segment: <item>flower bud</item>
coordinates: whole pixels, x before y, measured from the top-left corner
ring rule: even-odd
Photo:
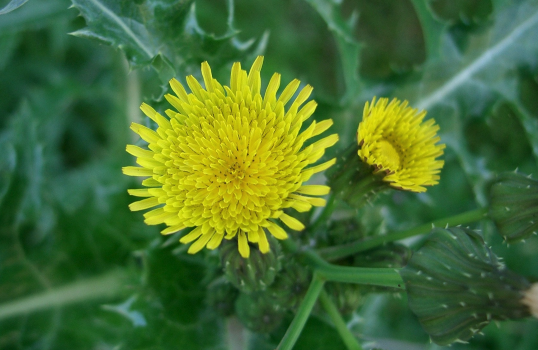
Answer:
[[[383,182],[384,174],[378,173],[376,175],[374,167],[362,161],[357,155],[359,148],[357,144],[353,144],[342,153],[337,162],[328,173],[328,183],[337,198],[342,199],[352,207],[359,208],[375,198],[378,193],[390,188],[387,182]]]
[[[492,320],[516,319],[529,316],[529,307],[522,302],[523,291],[529,290],[530,285],[526,279],[506,269],[484,242],[480,235],[471,230],[457,227],[446,229],[434,229],[426,242],[411,258],[408,265],[400,271],[407,290],[409,307],[418,317],[420,322],[433,341],[440,345],[446,345],[456,341],[465,341],[469,339]]]
[[[412,251],[407,247],[401,244],[393,243],[394,244],[389,244],[355,255],[353,264],[354,266],[363,267],[390,268],[400,268],[405,266],[412,255]]]
[[[246,294],[241,293],[236,303],[236,313],[241,322],[249,329],[254,332],[261,333],[269,333],[278,327],[281,323],[285,315],[285,310],[278,305],[266,292]]]
[[[284,309],[295,309],[303,299],[310,284],[311,278],[311,272],[305,267],[292,260],[284,262],[284,266],[273,283],[268,290],[268,292],[273,300]]]
[[[249,258],[243,258],[238,251],[237,240],[232,240],[224,242],[220,251],[221,261],[225,275],[232,284],[241,291],[247,293],[264,290],[272,284],[277,274],[281,267],[280,260],[280,247],[277,241],[271,237],[268,237],[270,247],[270,251],[264,254],[259,249],[252,249]]]
[[[520,241],[530,236],[538,230],[538,181],[535,180],[522,174],[512,172],[500,174],[490,188],[490,204],[489,215],[496,225],[500,233],[508,243],[512,243]]]
[[[364,296],[367,292],[364,290],[369,288],[362,285],[346,283],[328,282],[325,287],[328,294],[331,298],[335,304],[340,313],[346,316],[350,315],[360,306],[361,306],[364,300]]]

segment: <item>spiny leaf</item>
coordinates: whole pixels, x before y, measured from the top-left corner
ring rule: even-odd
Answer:
[[[198,73],[200,61],[211,60],[211,65],[215,71],[232,61],[241,60],[264,49],[265,43],[264,39],[260,40],[259,45],[255,46],[253,40],[243,43],[235,39],[238,32],[233,26],[233,0],[228,0],[228,10],[227,29],[223,35],[207,34],[199,25],[196,18],[196,9],[192,0],[174,2],[166,0],[144,0],[137,3],[125,1],[121,2],[110,0],[73,0],[73,6],[77,8],[86,20],[87,27],[71,33],[76,36],[95,40],[120,49],[125,52],[130,63],[135,67],[151,65],[156,69],[163,83],[167,83],[174,75],[181,79],[186,75]]]
[[[469,50],[457,62],[451,61],[443,62],[444,67],[452,67],[456,65],[460,67],[452,75],[432,89],[425,84],[421,84],[422,91],[428,91],[427,95],[419,94],[420,98],[415,105],[420,109],[428,109],[437,104],[450,104],[450,99],[454,93],[460,91],[464,88],[478,88],[487,90],[494,89],[499,92],[507,91],[505,84],[500,82],[508,73],[520,64],[526,63],[531,64],[536,62],[536,52],[538,52],[538,44],[535,39],[534,34],[538,28],[538,5],[531,2],[522,3],[518,1],[515,5],[505,1],[505,6],[496,10],[497,16],[493,26],[489,32],[476,38],[469,46]],[[426,67],[425,72],[432,75],[440,67],[436,64]],[[436,84],[437,79],[432,83]]]
[[[484,205],[486,201],[485,187],[487,180],[493,177],[491,171],[485,167],[485,161],[479,156],[474,155],[469,151],[464,138],[464,131],[470,116],[482,115],[487,117],[492,106],[500,96],[512,101],[517,100],[515,72],[520,65],[533,66],[538,65],[538,44],[534,34],[538,29],[538,3],[531,1],[515,1],[498,0],[495,5],[493,21],[490,28],[479,33],[469,34],[469,43],[463,53],[457,48],[447,27],[440,34],[438,29],[436,35],[442,35],[439,39],[442,55],[428,61],[424,64],[421,82],[413,83],[396,90],[397,95],[407,97],[415,108],[429,110],[429,115],[434,116],[441,128],[441,137],[450,149],[454,151],[468,176],[478,202]],[[424,16],[425,11],[419,11]]]
[[[87,22],[89,28],[76,31],[70,34],[85,38],[92,38],[116,47],[122,48],[126,53],[130,61],[136,64],[142,64],[147,62],[155,56],[157,51],[150,37],[150,34],[142,23],[135,18],[140,18],[139,10],[135,4],[130,2],[124,2],[118,3],[114,1],[102,0],[74,0],[73,5],[80,10]],[[138,15],[134,18],[128,16]]]

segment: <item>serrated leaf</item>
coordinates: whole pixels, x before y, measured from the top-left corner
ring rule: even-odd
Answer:
[[[124,1],[120,2],[109,0],[73,0],[73,5],[79,10],[86,21],[88,27],[71,33],[72,35],[95,40],[120,49],[125,52],[130,63],[135,67],[151,65],[156,69],[163,83],[167,83],[174,75],[181,79],[190,74],[198,74],[200,61],[211,60],[211,65],[215,72],[224,64],[246,58],[258,49],[254,44],[254,40],[242,43],[235,38],[239,32],[233,28],[233,0],[227,0],[229,13],[226,32],[221,35],[208,34],[199,25],[196,18],[196,9],[193,1],[145,0],[138,3]]]
[[[533,1],[512,1],[500,0],[496,2],[491,27],[478,33],[468,33],[469,42],[463,52],[457,47],[447,26],[440,39],[442,54],[436,59],[430,59],[424,64],[422,80],[395,91],[397,95],[408,98],[415,108],[429,110],[429,116],[433,116],[440,126],[440,137],[456,155],[468,177],[477,201],[483,205],[487,203],[485,189],[487,180],[492,179],[493,175],[484,158],[471,152],[465,139],[465,130],[470,119],[476,116],[487,117],[494,105],[500,97],[518,104],[516,70],[522,65],[531,67],[538,65],[538,45],[533,35],[538,29],[538,4]],[[532,135],[529,122],[525,120],[525,130]]]
[[[515,91],[506,87],[505,79],[509,73],[521,64],[532,64],[536,62],[536,52],[538,52],[538,45],[533,34],[538,28],[538,6],[531,1],[523,2],[519,1],[516,3],[504,2],[504,6],[495,10],[497,15],[493,26],[487,34],[478,35],[458,62],[444,62],[445,72],[449,71],[448,67],[460,66],[449,78],[436,86],[421,86],[428,94],[422,94],[415,105],[420,109],[428,109],[437,104],[445,104],[449,105],[454,93],[460,94],[470,88],[490,90],[509,95]],[[435,70],[425,73],[434,74]],[[426,71],[431,70],[427,66]],[[437,78],[435,82],[440,82]]]
[[[140,17],[138,6],[134,3],[130,2],[123,2],[119,3],[115,1],[101,0],[73,0],[73,5],[80,10],[88,25],[88,28],[70,34],[86,38],[95,38],[102,42],[122,49],[126,54],[129,60],[136,65],[144,64],[153,58],[157,52],[150,34],[142,22],[138,20]]]

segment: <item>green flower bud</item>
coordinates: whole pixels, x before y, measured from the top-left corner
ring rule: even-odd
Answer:
[[[508,243],[518,242],[530,236],[538,230],[538,181],[519,173],[504,173],[499,176],[492,185],[490,189],[490,203],[489,215],[496,225],[500,233]]]
[[[329,246],[345,244],[351,242],[361,239],[365,238],[365,232],[360,224],[357,219],[353,217],[348,219],[337,221],[332,221],[328,229],[327,228],[328,234]]]
[[[401,244],[393,243],[355,255],[353,264],[354,266],[363,267],[390,268],[399,268],[405,266],[412,255],[412,251],[407,247]]]
[[[303,299],[310,284],[311,278],[311,272],[305,267],[296,263],[296,262],[292,260],[284,263],[283,269],[282,270],[268,290],[268,292],[275,303],[285,309],[295,309]]]
[[[361,160],[357,154],[359,147],[355,142],[347,148],[341,155],[335,165],[327,172],[328,176],[328,183],[337,198],[342,199],[352,207],[359,208],[368,202],[374,199],[379,192],[390,189],[390,185],[382,180],[386,173],[374,173],[375,168]]]
[[[220,316],[227,317],[232,315],[234,311],[235,302],[239,294],[238,290],[222,276],[212,282],[208,287],[207,299],[207,303],[211,309],[216,311]]]
[[[364,298],[365,293],[364,286],[358,284],[329,282],[325,286],[326,291],[335,304],[337,308],[342,315],[347,316],[351,315],[358,307],[362,305]]]
[[[261,253],[259,249],[252,249],[249,258],[243,258],[238,251],[237,240],[232,240],[224,242],[220,251],[221,261],[226,278],[236,287],[241,291],[247,293],[264,290],[272,284],[277,274],[281,268],[280,258],[281,252],[280,247],[277,241],[271,237],[268,237],[270,247],[270,251],[266,253]]]
[[[276,303],[274,301],[266,292],[260,292],[262,293],[241,294],[237,300],[236,305],[236,314],[245,327],[254,332],[261,333],[268,333],[276,329],[281,323],[285,315],[285,310]]]
[[[522,302],[523,292],[529,289],[530,285],[526,279],[506,269],[486,245],[480,235],[471,230],[462,228],[451,228],[447,229],[434,229],[425,244],[411,258],[408,265],[400,271],[407,290],[409,307],[418,317],[423,327],[436,344],[445,345],[457,341],[465,341],[469,339],[492,320],[516,319],[529,316],[530,312],[529,307]]]

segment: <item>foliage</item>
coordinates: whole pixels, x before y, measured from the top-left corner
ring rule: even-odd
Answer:
[[[250,65],[257,54],[265,54],[264,74],[280,72],[286,82],[295,77],[313,86],[318,107],[314,119],[334,119],[333,132],[339,132],[340,142],[325,156],[329,159],[352,145],[365,101],[375,96],[406,98],[413,107],[426,109],[441,127],[441,142],[448,144],[440,184],[421,194],[391,192],[357,210],[342,201],[331,202],[333,214],[316,222],[319,213],[306,213],[300,218],[309,228],[295,239],[305,246],[318,248],[345,243],[337,235],[371,237],[406,229],[488,204],[488,184],[498,172],[515,170],[535,174],[538,160],[538,3],[534,0],[411,0],[407,1],[297,0],[254,1],[166,0],[65,0],[0,1],[0,108],[0,272],[0,349],[274,349],[283,337],[298,306],[295,298],[286,312],[277,314],[282,324],[266,335],[241,330],[232,319],[220,316],[208,294],[222,276],[218,252],[189,256],[177,235],[161,237],[158,229],[144,225],[142,214],[129,212],[127,189],[140,185],[121,174],[121,166],[132,165],[124,145],[138,141],[128,131],[131,121],[143,122],[137,106],[146,101],[162,112],[162,97],[172,76],[183,82],[187,74],[199,76],[200,62],[209,60],[216,78],[225,79],[234,60]],[[384,349],[429,348],[427,335],[407,306],[405,294],[361,293],[360,307],[344,320],[354,335]],[[489,325],[467,345],[455,344],[455,349],[537,349],[536,320],[529,319]],[[506,247],[492,222],[485,220],[476,225],[493,252],[513,271],[532,281],[538,279],[538,237],[530,236],[526,242]],[[344,347],[330,317],[316,307],[294,349],[340,349]],[[365,256],[376,256],[376,252],[334,262],[341,266],[368,266]],[[422,243],[418,239],[404,242],[413,249]],[[276,275],[279,286],[293,285]],[[310,271],[300,271],[296,275],[310,278]],[[254,296],[240,295],[242,305]],[[241,311],[243,319],[257,313]]]

